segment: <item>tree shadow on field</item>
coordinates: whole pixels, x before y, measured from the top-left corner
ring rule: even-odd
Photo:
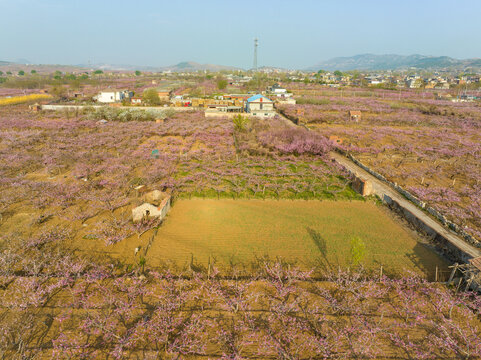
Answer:
[[[332,266],[327,257],[327,243],[325,239],[323,238],[319,232],[309,227],[306,227],[306,230],[313,241],[315,245],[318,249],[321,255],[318,259],[318,266],[323,269],[326,270],[331,270]]]
[[[407,258],[411,261],[415,268],[417,270],[423,274],[426,278],[431,279],[435,279],[435,269],[437,264],[441,270],[443,267],[442,260],[437,258],[438,256],[435,250],[426,245],[421,243],[417,243],[413,249],[413,251],[406,254]]]

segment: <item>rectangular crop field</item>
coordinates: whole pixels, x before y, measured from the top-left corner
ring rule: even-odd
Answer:
[[[372,202],[348,201],[259,200],[226,200],[202,199],[184,200],[175,201],[170,213],[159,230],[147,254],[147,263],[151,266],[158,266],[165,262],[172,261],[181,266],[188,264],[193,256],[194,262],[206,266],[210,257],[215,259],[217,265],[221,267],[231,263],[250,264],[257,258],[267,256],[271,259],[278,257],[307,267],[320,264],[328,268],[335,269],[339,266],[349,266],[350,260],[351,239],[357,237],[363,241],[366,249],[363,263],[367,268],[378,269],[381,265],[389,272],[398,273],[404,269],[412,270],[418,273],[432,274],[436,266],[443,268],[447,265],[443,260],[424,244],[420,243],[414,234],[390,217],[386,210]]]

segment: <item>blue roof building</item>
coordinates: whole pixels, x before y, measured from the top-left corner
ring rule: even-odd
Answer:
[[[276,113],[274,109],[274,105],[273,101],[266,97],[261,94],[256,94],[246,100],[246,112],[254,116],[263,117],[270,117],[275,116]]]

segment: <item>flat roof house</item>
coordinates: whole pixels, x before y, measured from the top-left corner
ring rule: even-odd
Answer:
[[[127,90],[123,90],[119,91],[114,90],[112,91],[105,91],[99,92],[99,94],[94,97],[94,100],[97,100],[97,102],[104,103],[112,103],[121,102],[125,99],[130,99],[133,95],[133,93]]]
[[[263,117],[272,117],[276,115],[276,113],[274,109],[274,105],[273,101],[266,97],[261,94],[257,94],[247,99],[246,104],[246,112],[254,116]]]

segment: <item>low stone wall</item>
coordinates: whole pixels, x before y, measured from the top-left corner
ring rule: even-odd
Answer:
[[[244,116],[248,115],[244,113],[236,113],[218,112],[213,112],[205,111],[205,117],[208,118],[220,118],[229,117],[231,118],[239,114],[243,116]]]
[[[429,237],[436,249],[452,262],[465,263],[469,261],[472,257],[472,256],[459,249],[444,237],[421,220],[415,215],[388,196],[384,194],[383,200],[387,205],[390,208],[402,216],[420,232]]]
[[[101,108],[105,107],[117,109],[141,110],[162,111],[172,110],[179,111],[193,111],[202,110],[201,108],[185,107],[171,107],[139,106],[116,106],[114,107],[107,104],[103,105],[72,105],[50,104],[41,105],[41,110],[49,110],[53,111],[66,110],[76,110],[76,109],[80,110],[88,108]]]
[[[164,199],[164,200],[161,204],[161,215],[160,217],[162,221],[170,210],[171,206],[171,196],[167,197],[169,198]]]
[[[41,110],[49,110],[53,111],[66,110],[81,110],[85,108],[97,108],[106,107],[103,105],[87,105],[89,106],[83,105],[60,105],[48,104],[46,105],[41,105]]]
[[[291,116],[286,114],[283,109],[279,108],[276,105],[275,108],[277,111],[278,112],[287,119],[291,121],[295,124],[298,125],[302,125],[300,124],[299,123],[299,119],[297,118],[291,117]]]
[[[435,209],[429,206],[418,198],[397,184],[390,181],[380,174],[365,165],[353,156],[342,149],[336,148],[336,151],[347,157],[357,165],[381,181],[387,184],[413,203],[417,206],[426,211],[439,221],[446,227],[455,232],[470,244],[481,249],[481,242],[476,239],[471,235],[466,232],[458,225],[449,220],[441,213]]]

